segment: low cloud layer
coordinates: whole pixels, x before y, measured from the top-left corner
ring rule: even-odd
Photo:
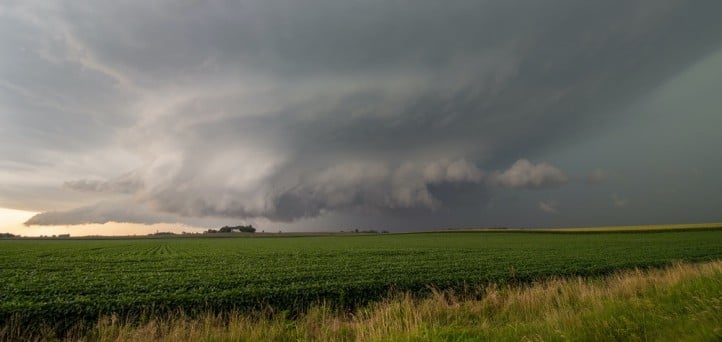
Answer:
[[[551,187],[561,185],[567,183],[569,179],[561,170],[556,167],[545,162],[535,165],[525,159],[519,160],[507,170],[501,173],[497,172],[491,177],[491,183],[510,188],[536,188]]]
[[[0,59],[0,154],[0,184],[12,184],[0,197],[2,205],[44,211],[27,224],[72,224],[113,221],[152,223],[204,218],[255,219],[290,222],[337,213],[407,218],[410,225],[419,212],[456,216],[451,208],[460,203],[481,207],[496,193],[514,192],[523,196],[564,186],[575,178],[543,153],[623,118],[620,111],[722,45],[722,24],[717,17],[722,3],[712,1],[650,0],[620,1],[469,1],[357,2],[330,0],[286,1],[248,1],[79,3],[70,1],[12,1],[0,4],[0,37],[5,43]],[[599,184],[607,177],[597,172],[586,181]],[[531,199],[530,212],[537,212],[538,199]]]
[[[265,218],[274,221],[288,222],[303,218],[316,217],[326,212],[352,210],[380,212],[425,210],[432,211],[446,205],[433,193],[441,187],[467,184],[488,191],[496,186],[512,188],[537,188],[560,186],[568,180],[558,168],[546,163],[533,164],[527,160],[519,160],[506,171],[484,172],[465,159],[420,163],[404,162],[400,164],[389,164],[357,161],[338,165],[296,178],[295,182],[282,184],[273,176],[258,180],[251,192],[243,182],[234,187],[230,182],[221,188],[211,188],[211,182],[195,182],[179,188],[180,181],[172,177],[178,170],[161,167],[171,179],[158,180],[154,169],[124,175],[120,178],[104,182],[85,180],[66,182],[66,187],[79,191],[113,192],[132,195],[133,200],[100,203],[67,211],[41,213],[30,219],[27,225],[48,225],[117,222],[148,223],[168,222],[169,215],[155,217],[153,213],[164,213],[190,217],[210,216],[244,218]]]
[[[146,209],[142,206],[124,201],[105,201],[94,204],[66,211],[50,211],[38,214],[29,219],[25,224],[28,225],[75,225],[114,222],[142,223],[149,224],[167,222],[174,219],[169,215],[164,217]]]

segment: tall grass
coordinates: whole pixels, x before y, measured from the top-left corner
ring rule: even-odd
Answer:
[[[524,286],[501,287],[494,284],[460,293],[435,290],[431,296],[417,298],[407,293],[393,295],[383,301],[349,312],[338,311],[329,305],[318,304],[296,318],[270,310],[259,312],[208,313],[200,316],[189,316],[182,313],[148,320],[143,324],[132,323],[114,316],[105,317],[93,324],[70,331],[63,339],[98,341],[269,341],[384,341],[391,340],[414,341],[437,340],[517,340],[538,341],[573,340],[678,341],[682,340],[705,341],[722,341],[722,260],[700,264],[678,264],[662,269],[624,271],[600,278],[559,278]],[[52,330],[30,329],[9,323],[0,329],[0,340],[45,340],[54,338]]]

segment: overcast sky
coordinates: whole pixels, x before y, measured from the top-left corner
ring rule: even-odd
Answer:
[[[0,207],[40,212],[26,223],[33,225],[101,224],[112,221],[144,224],[179,223],[201,227],[250,222],[266,229],[307,230],[357,228],[408,230],[469,226],[546,226],[673,223],[722,221],[722,21],[720,0],[514,0],[442,1],[412,0],[94,1],[8,1],[0,5]]]

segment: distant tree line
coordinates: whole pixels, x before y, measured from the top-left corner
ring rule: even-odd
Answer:
[[[171,232],[165,232],[157,231],[154,233],[148,234],[148,236],[169,236],[176,235],[175,233]]]
[[[9,233],[0,233],[0,238],[11,238],[16,237],[16,235]]]
[[[382,230],[380,231],[372,229],[368,230],[364,230],[355,229],[347,231],[349,232],[356,233],[375,234],[381,233],[382,234],[386,234],[390,232],[387,230]],[[344,232],[342,229],[341,232]]]
[[[251,225],[240,225],[238,226],[224,226],[217,230],[215,229],[209,229],[205,232],[208,233],[229,233],[233,232],[250,233],[254,233],[256,232],[256,228],[255,228]]]

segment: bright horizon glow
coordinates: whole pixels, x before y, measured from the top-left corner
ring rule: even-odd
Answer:
[[[23,225],[28,219],[37,214],[36,212],[4,208],[0,208],[0,233],[9,233],[21,236],[48,236],[64,234],[69,234],[72,236],[91,236],[95,235],[110,236],[145,235],[157,232],[167,232],[180,233],[184,232],[195,233],[202,232],[203,228],[180,224],[163,223],[148,225],[142,224],[111,222],[103,224],[70,225],[44,226],[37,225],[29,226]]]
[[[26,211],[22,210],[3,208],[0,207],[0,233],[11,233],[17,235],[26,235],[21,233],[23,228],[27,228],[23,223],[33,216],[37,214],[37,212]]]

